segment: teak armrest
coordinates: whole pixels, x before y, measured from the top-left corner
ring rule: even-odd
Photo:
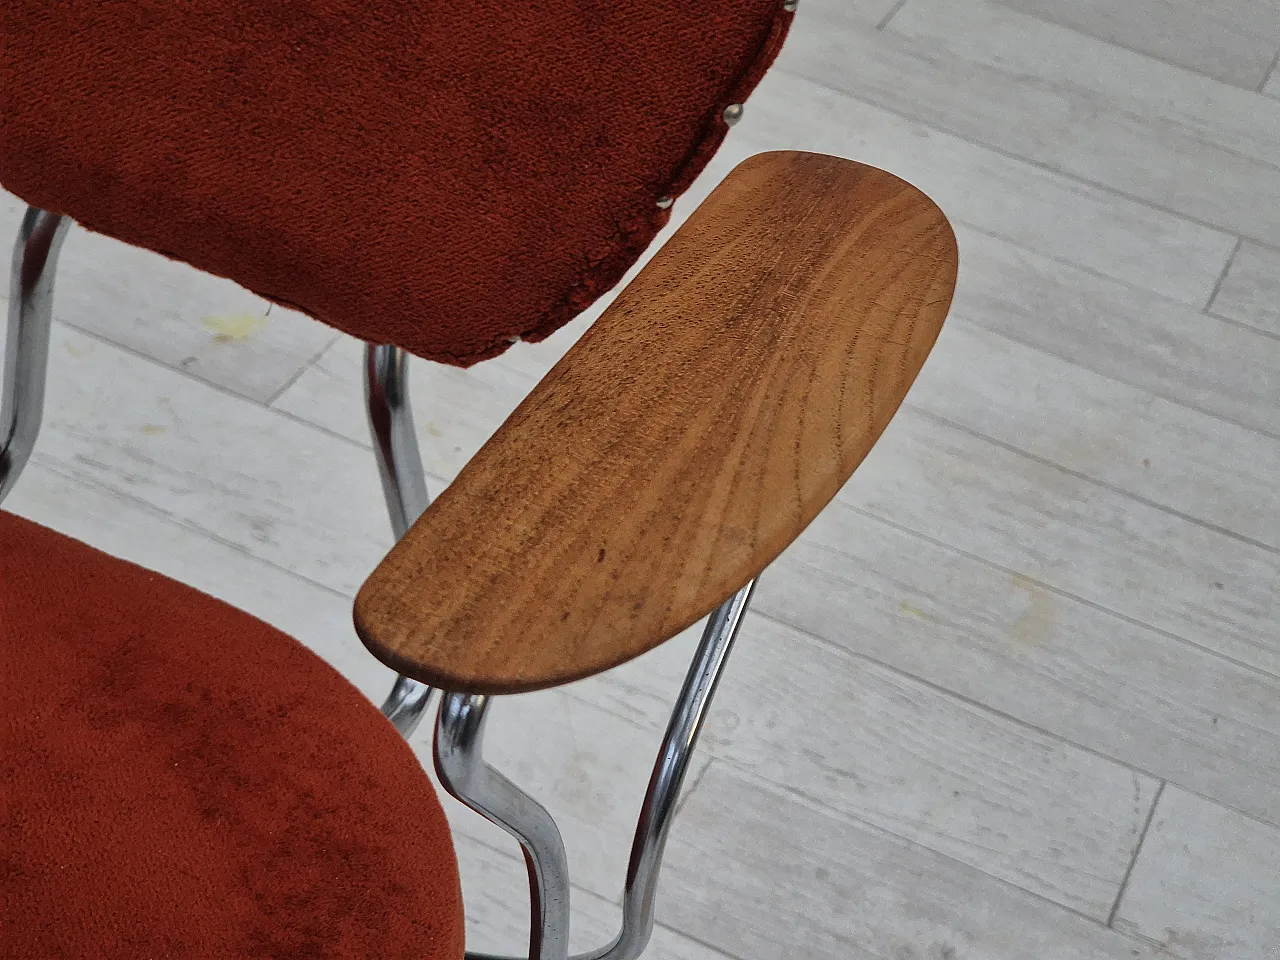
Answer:
[[[423,682],[459,692],[508,693],[548,687],[597,673],[646,652],[706,615],[764,568],[811,522],[864,458],[899,406],[939,333],[951,299],[957,270],[956,242],[944,214],[919,190],[880,169],[822,155],[778,151],[752,157],[735,169],[532,392],[373,572],[356,598],[355,621],[362,640],[383,662]]]

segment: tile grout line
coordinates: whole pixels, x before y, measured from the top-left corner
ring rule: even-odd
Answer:
[[[701,784],[704,778],[713,765],[721,760],[710,752],[709,748],[703,747],[707,752],[708,761],[695,776],[692,782],[682,790],[672,815],[672,823],[680,815],[687,803]]]
[[[42,455],[32,457],[31,465],[60,477],[72,483],[100,490],[110,496],[132,505],[157,518],[233,551],[247,559],[264,565],[308,585],[347,601],[353,600],[352,596],[339,589],[323,583],[273,561],[247,551],[242,545],[215,532],[198,525],[179,514],[172,513],[151,502],[102,483],[91,481],[64,470],[54,463],[46,461]]]
[[[792,623],[776,615],[753,609],[750,614],[800,634],[832,653],[876,666],[896,676],[921,685],[945,697],[1005,721],[1023,730],[1028,730],[1074,749],[1114,764],[1133,774],[1138,774],[1156,782],[1162,780],[1161,776],[1090,746],[1083,744],[965,694],[948,688],[939,683],[871,655],[842,646],[839,642]],[[1218,799],[1198,793],[1191,788],[1178,784],[1181,789],[1238,813],[1242,812]]]
[[[1276,54],[1273,58],[1270,66],[1255,90],[1266,95],[1265,89],[1272,77],[1276,75],[1278,69],[1280,69],[1280,49],[1278,49]]]
[[[52,318],[52,323],[65,327],[95,341],[115,349],[143,361],[179,375],[187,381],[203,386],[222,394],[257,406],[261,405],[260,401],[226,386],[196,375],[178,364],[171,364],[131,346],[119,342],[100,332],[88,329],[61,317],[55,312]]]
[[[1142,391],[1153,397],[1251,432],[1271,440],[1280,441],[1280,433],[1273,433],[1254,424],[1246,423],[1218,411],[1212,410],[1167,393],[1153,387],[1133,382],[1093,368],[1084,366],[1069,357],[1045,348],[1036,343],[1013,336],[1003,328],[985,325],[979,320],[968,314],[962,308],[953,315],[958,319],[988,333],[1003,337],[1022,346],[1042,352],[1068,363],[1072,363],[1088,372],[1133,389]],[[1231,323],[1232,326],[1244,328],[1240,323]],[[1207,317],[1211,315],[1200,313]]]
[[[970,145],[1090,187],[1221,234],[1235,235],[1267,247],[1274,247],[1275,243],[1252,235],[1242,234],[1236,230],[1139,197],[1120,189],[1054,166],[1047,162],[1023,155],[989,141],[982,141],[960,132],[936,125],[895,107],[860,96],[855,92],[795,71],[785,66],[773,68],[778,72],[851,99],[861,104],[883,111],[908,122],[960,140]]]
[[[1063,91],[1085,93],[1092,101],[1100,100],[1124,119],[1150,119],[1150,114],[1140,103],[1136,104],[1117,98],[1117,94],[1080,88],[1067,81],[1045,77],[1039,79],[1052,88]],[[1090,35],[1074,28],[1065,28],[1070,32],[1137,55],[1227,90],[1252,93],[1257,91],[1203,74],[1181,65],[1168,63],[1150,55]],[[1216,135],[1187,126],[1188,131],[1199,143],[1207,143],[1236,158],[1280,170],[1280,160],[1274,159],[1269,151],[1256,154],[1243,151],[1237,146],[1215,139]],[[992,62],[972,58],[959,52],[942,50],[949,63],[976,68],[980,73],[995,74],[1002,83],[1007,83],[1011,75]],[[907,47],[904,54],[914,58],[927,57],[935,67],[939,62],[930,47],[927,37],[895,32],[896,37]],[[793,76],[799,76],[813,83],[854,96],[853,92],[834,87],[828,82],[801,75],[784,66],[774,68]],[[866,34],[872,27],[853,21],[845,25],[854,33]],[[1000,0],[988,0],[1015,14],[1021,14]],[[1037,17],[1031,17],[1043,23],[1061,26]],[[1024,74],[1018,73],[1017,78],[1027,79]],[[898,112],[886,106],[886,110]]]
[[[1144,629],[1153,631],[1166,638],[1196,649],[1203,653],[1232,664],[1237,667],[1273,680],[1280,680],[1280,677],[1264,669],[1237,659],[1165,629],[1108,607],[1096,601],[1078,595],[1045,581],[927,535],[863,507],[843,501],[838,501],[846,508],[860,515],[941,548],[955,553],[1011,576],[1015,576],[1051,593],[1082,604],[1100,612]]]
[[[278,399],[294,385],[305,373],[313,368],[316,364],[340,338],[341,332],[325,325],[333,334],[318,351],[293,373],[283,384],[263,401],[263,405],[270,409],[275,409],[274,405]]]
[[[1166,66],[1225,86],[1243,90],[1251,89],[1199,70],[1149,51],[1139,49],[1084,29],[1080,26],[1066,24],[1053,19],[1045,14],[1012,6],[1005,0],[994,0],[1001,6],[1006,8],[1009,13],[1078,34],[1118,50],[1123,50]]]
[[[951,222],[958,224],[979,235],[1006,243],[1020,250],[1024,250],[1053,263],[1070,268],[1115,285],[1153,297],[1165,303],[1173,304],[1202,312],[1205,308],[1198,308],[1194,302],[1169,296],[1159,290],[1128,279],[1108,274],[1092,266],[1066,258],[1058,254],[1042,251],[1030,246],[1023,241],[961,217],[950,217]],[[1224,237],[1232,236],[1230,232],[1214,227],[1204,227]],[[1240,245],[1240,238],[1236,237],[1236,245]]]
[[[1280,440],[1280,435],[1274,435],[1256,426],[1244,423],[1222,413],[1207,409],[1192,403],[1185,399],[1172,396],[1149,386],[1123,379],[1114,374],[1084,365],[1073,359],[1062,355],[1033,342],[1020,339],[1004,329],[984,325],[960,307],[948,313],[947,322],[960,324],[1072,365],[1087,373],[1105,380],[1145,394],[1175,406],[1239,428],[1272,440]],[[1280,339],[1280,335],[1244,323],[1201,311],[1204,315],[1232,326],[1244,329],[1270,339]]]
[[[1217,87],[1246,92],[1255,92],[1246,87],[1203,74],[1186,66],[1169,63],[1149,54],[1092,36],[1083,31],[1068,27],[1069,32],[1096,40],[1115,49],[1122,49],[1146,59],[1173,67],[1180,72],[1211,82]],[[1202,131],[1188,128],[1197,142],[1207,143],[1236,158],[1280,170],[1280,161],[1273,158],[1270,151],[1256,155],[1242,150]],[[1130,104],[1111,93],[1085,90],[1090,99],[1102,101],[1124,119],[1144,119],[1150,116],[1141,104]],[[1004,81],[1009,77],[999,66],[952,51],[945,51],[945,55],[955,61],[987,73],[995,73]],[[1045,77],[1040,79],[1053,88],[1070,92],[1081,90],[1070,82]],[[900,33],[902,39],[911,44],[922,45],[928,42],[925,38]],[[1015,15],[1026,15],[1008,5],[1007,0],[986,0],[1000,6]],[[852,26],[856,32],[860,29],[855,21]],[[1053,22],[1032,17],[1048,23]],[[1225,230],[1231,234],[1237,231]],[[911,55],[918,52],[913,49]]]
[[[1139,835],[1132,857],[1122,880],[1106,922],[1107,927],[1113,929],[1118,912],[1149,830],[1154,819],[1155,813],[1168,781],[1162,779],[1157,787],[1152,804]]]
[[[748,613],[748,619],[758,618],[798,634],[842,659],[873,665],[896,677],[924,687],[944,697],[1038,735],[1112,764],[1157,783],[1168,778],[1161,774],[1045,727],[871,654],[844,646],[837,641],[775,613],[753,606]],[[1176,786],[1183,791],[1266,827],[1280,828],[1280,822],[1274,822],[1194,786],[1179,781]],[[572,686],[564,688],[565,695],[602,711],[647,732],[660,733],[664,726],[619,711],[573,691]],[[715,763],[736,766],[734,761],[717,753],[714,746],[707,744],[701,747],[709,756],[709,763],[698,775],[694,785],[686,791],[689,797]],[[1239,664],[1211,650],[1197,649],[1273,680],[1271,675],[1245,664]],[[1063,593],[1037,581],[1037,585],[1052,592]],[[686,797],[683,793],[678,811],[683,808]],[[822,800],[813,799],[814,803],[827,806]],[[910,531],[903,530],[908,536],[916,536]],[[1160,632],[1157,628],[1139,625]],[[985,564],[980,558],[970,557]]]
[[[1140,495],[1023,449],[1011,443],[991,436],[912,402],[904,402],[902,406],[922,416],[984,442],[988,442],[1009,452],[1051,469],[1056,470],[1183,521],[1269,553],[1280,554],[1280,546],[1257,540],[1207,520],[1193,516],[1170,506],[1146,498]]]
[[[521,872],[527,871],[527,863],[522,857],[508,849],[503,849],[490,841],[459,830],[468,841],[513,864],[519,866]],[[569,878],[571,892],[576,891],[606,902],[613,906],[619,906],[620,900],[606,896],[588,886]],[[488,819],[481,814],[468,809],[467,814],[479,821],[492,824]],[[512,843],[519,849],[518,841],[514,837],[510,837]]]
[[[692,933],[666,923],[660,920],[655,920],[655,926],[674,934],[697,945],[709,950],[717,956],[729,960],[749,960],[740,955],[732,952],[725,947],[704,939]]]
[[[1205,304],[1201,309],[1202,313],[1210,314],[1211,309],[1225,282],[1232,266],[1240,251],[1244,242],[1242,236],[1237,236],[1236,241],[1215,283]]]
[[[1052,908],[1077,917],[1096,927],[1107,928],[1102,920],[1002,878],[919,842],[902,836],[854,815],[830,808],[800,791],[773,782],[748,769],[729,761],[723,761],[725,769],[766,791],[785,797],[796,797],[815,809],[818,814],[853,823],[870,832],[881,834],[954,864],[965,870],[973,871],[995,886],[1013,890],[1024,896],[1032,898]],[[659,922],[658,925],[671,930],[692,941],[738,960],[738,955],[676,927]],[[1125,939],[1147,941],[1143,937],[1112,929],[1115,935]]]
[[[817,814],[854,823],[871,832],[884,836],[975,873],[995,885],[1017,891],[1022,895],[1035,899],[1056,909],[1080,918],[1097,927],[1106,927],[1102,919],[1055,900],[1043,894],[1018,885],[1014,881],[997,876],[980,867],[914,839],[902,835],[853,813],[835,809],[816,799],[797,787],[781,784],[766,778],[753,770],[732,761],[724,761],[724,767],[766,791],[800,799]],[[1116,930],[1117,935],[1124,936],[1122,932]]]
[[[267,405],[262,401],[225,386],[198,376],[189,371],[114,340],[100,333],[83,328],[72,322],[60,318],[54,315],[53,322],[98,342],[163,370],[177,375],[189,382],[209,389],[237,401],[243,402],[275,415],[333,438],[358,449],[371,450],[371,444],[361,442],[285,410]],[[6,298],[0,297],[0,303]]]
[[[1256,327],[1249,323],[1225,317],[1210,311],[1205,311],[1205,315],[1211,317],[1225,323],[1244,329],[1270,339],[1280,340],[1280,332],[1274,332]]]
[[[889,11],[881,19],[875,26],[876,31],[883,31],[906,4],[907,0],[897,0]]]
[[[749,619],[758,618],[797,633],[844,660],[870,664],[980,712],[1001,719],[1022,730],[1026,730],[1072,749],[1108,762],[1130,773],[1144,777],[1156,784],[1172,782],[1165,776],[1051,730],[867,653],[849,648],[832,639],[775,614],[753,607],[748,614]],[[791,789],[717,752],[713,746],[705,745],[709,762],[698,775],[693,786],[683,793],[677,815],[714,765],[750,772],[752,776],[779,789]],[[1255,823],[1275,830],[1280,825],[1199,788],[1183,783],[1174,783],[1180,790]],[[565,694],[647,731],[662,729],[576,694],[566,687]],[[809,802],[839,816],[853,816],[801,791],[796,791]],[[902,836],[889,828],[879,828],[895,836]],[[1261,672],[1245,665],[1240,665],[1254,672]]]
[[[869,654],[848,648],[831,639],[774,614],[752,609],[749,614],[800,634],[832,653],[876,666],[898,677],[914,682],[965,705],[1008,722],[1021,729],[1028,730],[1074,749],[1114,764],[1130,773],[1143,776],[1154,782],[1169,781],[1180,790],[1248,820],[1272,829],[1280,829],[1280,821],[1273,821],[1185,783],[1170,780],[1165,776],[1046,728],[915,673]],[[712,754],[715,760],[733,764],[731,760]],[[825,805],[822,801],[814,800],[821,805]]]

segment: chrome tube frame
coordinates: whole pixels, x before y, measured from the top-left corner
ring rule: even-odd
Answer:
[[[568,948],[570,895],[566,852],[557,825],[544,807],[482,759],[483,732],[489,698],[481,695],[444,693],[439,711],[435,739],[435,768],[442,785],[462,803],[510,833],[521,845],[529,875],[531,912],[529,960],[566,960]],[[482,960],[486,955],[467,952],[467,960]]]
[[[391,345],[365,344],[364,381],[366,409],[375,455],[393,535],[399,540],[430,503],[409,400],[408,354],[400,348]],[[433,688],[401,675],[380,709],[407,741],[414,734],[429,706]]]
[[[367,344],[365,349],[364,382],[367,414],[378,468],[393,534],[398,541],[427,508],[430,501],[409,400],[408,353],[392,345]]]
[[[418,728],[428,709],[433,692],[433,688],[403,675],[398,675],[391,691],[380,708],[383,715],[387,718],[406,741],[410,739]]]
[[[567,856],[558,830],[548,811],[482,760],[482,731],[488,697],[446,693],[441,706],[435,741],[435,765],[441,782],[454,797],[512,834],[521,844],[530,874],[531,906],[530,960],[566,960],[568,955],[569,893]],[[624,888],[622,929],[612,943],[598,950],[576,955],[572,960],[636,960],[647,946],[653,927],[657,884],[661,861],[684,779],[710,704],[754,590],[755,580],[749,582],[711,615],[679,695],[652,772],[635,831]],[[468,951],[467,960],[510,960]]]
[[[684,779],[711,702],[757,583],[753,579],[713,612],[708,621],[672,713],[650,780],[636,827],[624,887],[622,928],[616,939],[605,949],[577,956],[574,960],[633,960],[641,955],[651,937],[661,861]]]
[[[442,699],[434,738],[435,766],[442,784],[454,797],[512,834],[521,845],[529,872],[531,905],[529,960],[567,960],[570,895],[566,852],[557,826],[545,808],[482,759],[482,740],[489,697],[446,693]],[[608,947],[575,956],[573,960],[636,960],[650,940],[661,860],[683,782],[710,704],[755,586],[754,579],[712,613],[678,698],[653,769],[637,824],[624,886],[622,930]],[[30,457],[41,423],[49,351],[53,289],[58,255],[71,220],[30,206],[22,222],[13,252],[10,301],[0,394],[0,502],[12,489]],[[395,346],[370,344],[366,347],[364,375],[366,406],[379,471],[393,533],[398,540],[430,503],[408,397],[407,354]],[[401,675],[381,709],[406,740],[413,735],[430,704],[433,688]],[[468,960],[499,960],[489,955],[467,952]]]
[[[19,229],[12,255],[9,310],[2,372],[0,376],[0,503],[15,485],[33,450],[42,419],[52,315],[53,289],[58,255],[71,222],[68,218],[29,206]]]

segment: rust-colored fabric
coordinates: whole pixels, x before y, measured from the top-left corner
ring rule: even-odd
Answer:
[[[0,22],[0,183],[32,204],[72,216],[93,229],[189,262],[370,341],[392,342],[428,358],[464,365],[502,352],[513,336],[544,338],[618,281],[669,216],[655,201],[684,191],[726,133],[722,109],[745,98],[778,51],[791,18],[780,0],[301,0],[285,3],[230,0],[7,0]]]
[[[457,867],[446,820],[426,774],[393,728],[355,688],[293,639],[212,597],[0,511],[0,640],[2,644],[4,837],[0,860],[4,956],[17,958],[287,960],[462,960],[463,926]]]

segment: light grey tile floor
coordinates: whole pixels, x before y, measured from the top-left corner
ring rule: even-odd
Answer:
[[[1280,10],[1272,0],[1115,4],[1053,0],[802,0],[793,36],[718,158],[674,211],[677,224],[741,157],[785,146],[836,153],[893,170],[932,194],[955,221],[962,254],[960,289],[949,325],[902,413],[838,500],[765,576],[712,718],[670,850],[652,956],[685,960],[811,956],[887,960],[1278,959],[1280,945],[1280,328],[1280,98],[1273,62],[1280,47]],[[58,289],[47,419],[33,467],[6,506],[231,601],[304,639],[376,699],[391,676],[360,649],[349,626],[350,595],[390,542],[360,408],[359,345],[218,280],[80,231],[69,239]],[[554,692],[514,698],[496,708],[492,740],[496,760],[547,802],[564,826],[575,873],[575,945],[594,946],[616,921],[626,845],[654,746],[694,641],[691,632],[618,671]],[[414,395],[420,438],[437,493],[604,304],[550,339],[466,371],[416,363]],[[453,807],[474,947],[518,949],[527,893],[517,853],[497,831]],[[13,231],[21,205],[3,197],[0,228]]]

